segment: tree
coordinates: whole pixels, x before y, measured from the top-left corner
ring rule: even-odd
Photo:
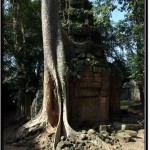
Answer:
[[[66,52],[64,48],[64,43],[71,44],[73,44],[69,46],[73,46],[74,43],[69,40],[66,35],[62,29],[59,21],[58,10],[58,5],[56,0],[43,0],[42,3],[42,27],[43,35],[44,57],[44,92],[43,105],[41,110],[37,116],[32,120],[27,123],[22,127],[18,130],[17,137],[27,136],[28,132],[29,127],[30,128],[38,130],[40,128],[45,126],[45,124],[49,124],[48,125],[47,127],[51,128],[54,133],[54,127],[57,126],[56,131],[55,142],[54,147],[56,147],[56,145],[60,139],[61,134],[67,136],[72,133],[76,132],[70,127],[68,123],[67,110],[66,86],[66,77],[67,79],[66,71],[65,54]],[[52,105],[51,105],[53,102],[52,98],[50,94],[52,89],[52,84],[55,88],[56,92],[56,96],[54,99],[58,101],[54,103],[58,104],[58,109],[54,110],[52,110]],[[54,113],[52,112],[58,113],[58,119],[55,123],[54,121],[54,116],[50,113]],[[68,40],[66,43],[66,39]]]
[[[118,7],[113,3],[116,1],[112,0],[95,0],[94,3],[93,7],[94,17],[94,22],[95,26],[100,30],[96,31],[101,35],[98,40],[100,44],[104,47],[105,53],[106,56],[115,59],[118,57],[118,52],[117,54],[116,47],[118,46],[118,42],[116,36],[116,31],[114,23],[111,19],[111,16],[112,12]]]
[[[120,47],[123,47],[127,52],[127,63],[129,67],[130,75],[131,73],[130,78],[136,80],[139,84],[141,93],[142,103],[144,100],[143,96],[144,78],[145,71],[144,64],[144,58],[145,53],[144,46],[145,37],[144,28],[144,1],[142,0],[136,1],[132,0],[130,1],[126,0],[128,1],[120,1],[120,5],[121,3],[122,5],[121,11],[127,11],[127,13],[124,20],[120,21],[116,26],[117,32],[117,37],[119,41],[120,45]]]
[[[42,71],[43,57],[42,44],[42,40],[40,16],[40,1],[35,1],[31,2],[30,0],[26,1],[10,1],[4,0],[4,7],[3,11],[4,13],[3,38],[4,42],[3,49],[3,84],[8,85],[8,89],[12,88],[12,93],[11,100],[15,102],[18,106],[18,110],[16,114],[16,119],[20,119],[22,117],[30,117],[30,107],[33,97],[34,99],[35,94],[39,87],[40,72]]]

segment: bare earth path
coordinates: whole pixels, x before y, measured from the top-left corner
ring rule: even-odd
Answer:
[[[18,126],[17,122],[15,123],[14,117],[14,113],[10,113],[12,114],[4,114],[4,123],[3,121],[4,125],[4,128],[2,129],[3,135],[3,150],[26,150],[26,147],[21,147],[23,146],[19,147],[13,146],[12,144],[8,144],[5,142],[8,142],[10,138],[10,140],[11,140],[15,138],[15,134],[19,125]]]
[[[15,139],[14,138],[17,130],[21,124],[20,125],[17,121],[16,123],[14,119],[14,114],[12,113],[10,114],[5,114],[4,116],[4,120],[3,137],[3,150],[26,150],[27,148],[27,146],[22,147],[24,146],[17,147],[19,146],[14,146],[13,144],[9,144],[9,140]],[[123,149],[121,150],[144,150],[145,148],[146,143],[145,142],[146,140],[144,138],[144,129],[142,129],[138,131],[138,133],[137,137],[133,138],[136,141],[132,142],[127,142],[127,143],[120,141],[121,146],[122,145],[121,149],[119,149],[119,150]],[[105,147],[105,150],[112,150],[112,146],[111,148],[110,145],[111,144],[108,144],[104,143]],[[43,138],[44,140],[44,136],[43,136],[39,139],[41,142]],[[113,150],[117,150],[117,148],[113,149]]]

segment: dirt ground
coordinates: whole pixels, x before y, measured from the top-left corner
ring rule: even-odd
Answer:
[[[10,140],[8,139],[13,139],[15,138],[15,134],[20,124],[18,124],[18,123],[14,121],[14,114],[8,114],[4,116],[4,120],[3,137],[3,150],[25,150],[28,148],[26,147],[21,147],[23,146],[19,147],[13,146],[12,144],[6,143]],[[146,149],[144,147],[146,144],[144,138],[144,129],[140,129],[136,138],[132,138],[136,141],[132,142],[127,142],[129,143],[122,142],[120,141],[121,146],[122,145],[121,149],[124,150],[142,150]],[[110,145],[108,144],[106,144],[106,150],[110,150]]]
[[[135,142],[127,142],[129,143],[120,142],[122,146],[122,150],[144,150],[145,148],[144,149],[145,144],[144,135],[143,131],[145,130],[140,130],[140,132],[136,138],[134,138]]]
[[[5,143],[10,139],[11,139],[11,140],[15,138],[15,134],[19,125],[19,123],[18,125],[16,121],[15,123],[14,115],[15,117],[15,113],[11,112],[13,113],[5,114],[4,116],[4,120],[3,125],[4,127],[2,131],[3,135],[3,140],[2,149],[5,150],[26,150],[27,147],[19,147],[13,146],[10,144]]]

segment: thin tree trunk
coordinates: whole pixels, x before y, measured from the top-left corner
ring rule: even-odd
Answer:
[[[18,98],[17,104],[16,119],[19,119],[23,117],[28,117],[29,113],[30,115],[30,110],[28,108],[28,104],[27,106],[26,102],[29,103],[26,100],[26,94],[25,90],[26,78],[24,74],[25,70],[25,66],[23,60],[22,60],[24,56],[25,50],[25,36],[23,24],[21,18],[21,5],[19,0],[13,1],[15,0],[10,0],[11,9],[12,11],[13,20],[13,24],[14,42],[14,55],[16,59],[16,65],[17,69],[16,70],[18,75],[17,86],[19,95]],[[27,109],[28,111],[28,112],[26,111]]]

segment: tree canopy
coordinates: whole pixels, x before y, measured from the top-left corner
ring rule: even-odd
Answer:
[[[92,2],[86,1],[81,1],[78,5],[76,0],[68,0],[66,1],[59,1],[60,11],[59,13],[61,20],[62,25],[69,35],[73,30],[74,34],[81,35],[80,32],[86,30],[86,31],[82,33],[86,34],[91,30],[95,31],[93,35],[94,39],[96,43],[102,45],[106,56],[109,60],[114,61],[117,65],[122,71],[124,78],[133,79],[142,82],[144,77],[144,61],[145,49],[144,44],[145,40],[144,23],[144,1],[142,0],[134,1],[136,0],[118,0],[117,2],[114,0],[96,0]],[[34,98],[35,94],[41,87],[40,78],[41,80],[40,74],[43,70],[43,48],[42,44],[41,9],[41,0],[26,0],[20,1],[4,0],[2,4],[3,10],[2,16],[3,18],[3,27],[2,40],[3,44],[2,59],[3,66],[2,67],[3,71],[2,84],[6,86],[11,92],[11,97],[12,101],[17,101],[24,98],[27,93],[32,93],[32,99]],[[113,22],[111,16],[114,10],[120,9],[120,12],[125,11],[126,13],[124,19],[120,20],[116,23]],[[74,5],[74,9],[69,9],[69,4]],[[118,3],[122,7],[118,8]],[[82,21],[85,19],[85,22]]]

